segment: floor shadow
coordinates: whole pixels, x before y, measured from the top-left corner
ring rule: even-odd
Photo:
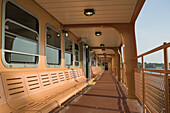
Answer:
[[[119,111],[121,110],[108,108],[98,107],[89,106],[81,105],[72,104],[68,106],[81,107],[93,109],[105,110],[114,111]],[[123,113],[123,112],[122,111],[122,113]]]
[[[116,91],[118,90],[112,90],[104,89],[96,88],[92,88],[92,90],[96,90],[103,91],[113,91],[111,92]]]
[[[115,82],[117,91],[119,96],[119,97],[123,97],[121,98],[123,103],[124,104],[122,104],[125,111],[123,112],[127,113],[131,113],[127,104],[126,98],[127,100],[127,98],[119,83],[114,76],[111,75],[114,82]],[[121,111],[122,109],[122,108],[120,104],[120,100],[118,100],[118,105],[120,108]]]
[[[122,99],[124,97],[114,96],[102,95],[90,94],[82,94],[85,96],[92,96],[101,97],[114,98],[118,98]],[[126,99],[126,98],[125,97],[125,99]]]

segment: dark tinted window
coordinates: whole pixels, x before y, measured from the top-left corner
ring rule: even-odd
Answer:
[[[73,60],[72,47],[72,40],[69,38],[65,38],[65,65],[67,66],[69,66],[73,65]]]
[[[39,59],[39,50],[38,46],[39,34],[39,24],[37,19],[33,16],[28,13],[14,4],[10,2],[7,2],[6,4],[5,17],[4,28],[5,26],[4,40],[4,49],[5,60],[9,65],[10,63],[10,67],[14,66],[16,63],[23,64],[37,64]]]
[[[47,26],[46,29],[47,30],[46,35],[46,61],[48,65],[54,65],[52,66],[59,65],[61,64],[61,41],[60,34],[56,29],[49,26]]]
[[[6,19],[9,19],[14,20],[14,21],[19,23],[32,29],[38,32],[39,32],[39,23],[37,19],[28,13],[17,6],[10,2],[7,2],[6,5]]]
[[[79,48],[78,44],[75,43],[75,66],[79,66]]]

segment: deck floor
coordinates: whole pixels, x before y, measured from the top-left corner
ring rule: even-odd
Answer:
[[[142,112],[142,108],[141,106],[136,99],[127,99],[126,94],[126,90],[122,84],[118,82],[117,81],[113,75],[110,72],[106,71],[105,71],[101,78],[97,81],[96,80],[96,84],[88,88],[88,90],[70,103],[59,112],[62,113],[140,113]]]

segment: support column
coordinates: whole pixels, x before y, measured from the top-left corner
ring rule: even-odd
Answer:
[[[118,47],[117,49],[113,49],[114,53],[115,51],[116,57],[116,75],[118,79],[119,82],[121,78],[120,69],[120,55],[118,51],[119,51]]]
[[[112,59],[112,71],[116,77],[116,56],[113,56]]]
[[[138,67],[137,66],[137,60],[134,58],[137,57],[136,42],[134,27],[134,23],[129,23],[131,24],[126,24],[112,25],[112,27],[117,29],[120,33],[122,36],[123,44],[125,45],[123,52],[124,50],[124,59],[126,70],[125,69],[127,80],[127,86],[128,88],[127,93],[128,98],[136,98],[135,94],[135,90],[134,75],[134,68]]]
[[[118,81],[122,80],[121,79],[120,68],[120,55],[118,53],[116,56],[116,74],[117,72]]]
[[[169,103],[169,88],[168,79],[168,75],[167,71],[169,70],[169,61],[168,52],[168,48],[164,48],[164,71],[165,75],[164,76],[164,80],[165,94],[165,113],[169,113],[170,112]],[[167,44],[165,41],[164,45]]]
[[[98,63],[99,59],[97,57],[96,59],[96,67],[98,67]]]

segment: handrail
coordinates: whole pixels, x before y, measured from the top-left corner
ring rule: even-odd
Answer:
[[[170,41],[169,43],[162,45],[149,51],[140,55],[136,57],[136,59],[143,56],[150,54],[165,48],[170,47]]]
[[[160,73],[165,73],[170,74],[170,70],[164,71],[165,70],[161,70],[149,69],[145,69],[135,68],[135,70],[139,70],[143,71],[141,70],[147,71]]]
[[[159,74],[148,73],[144,72],[144,74],[147,74],[152,76],[164,78],[164,76]],[[160,70],[156,70],[152,71],[151,69],[151,71],[146,69],[144,69],[146,72],[146,70],[152,72],[163,73],[165,72],[157,72],[160,71]],[[141,70],[143,69],[134,69],[137,70]],[[163,70],[161,70],[161,71],[162,71]]]
[[[141,73],[140,75],[136,74],[135,77],[139,76],[143,78],[141,79],[135,79],[135,83],[140,83],[138,82],[143,81],[139,84],[141,85],[136,86],[136,88],[140,88],[141,86],[142,90],[140,89],[137,90],[141,90],[143,93],[142,97],[143,101],[142,103],[144,107],[143,108],[144,111],[149,110],[153,112],[155,112],[150,109],[150,103],[149,105],[147,104],[148,98],[152,97],[151,96],[151,94],[148,94],[148,91],[151,91],[151,93],[153,89],[146,88],[146,79],[152,77],[156,77],[155,81],[154,78],[150,79],[153,84],[155,85],[155,84],[159,86],[160,85],[162,85],[160,88],[163,86],[164,90],[163,94],[165,95],[163,96],[159,96],[160,99],[164,98],[164,103],[160,103],[165,110],[166,113],[169,113],[170,109],[169,102],[169,86],[170,88],[168,81],[169,83],[170,75],[169,65],[168,56],[168,47],[170,47],[170,41],[169,43],[165,43],[162,45],[149,51],[142,54],[134,58],[135,59],[142,58],[142,67],[140,70],[139,67],[138,67],[133,70],[138,71]],[[145,69],[144,56],[148,55],[155,52],[160,51],[158,50],[162,50],[164,51],[163,56],[164,54],[164,70],[147,69]],[[153,99],[151,99],[152,102],[156,100],[154,100],[155,96]],[[158,94],[160,94],[156,92],[156,96]],[[134,92],[137,93],[138,95],[138,92]],[[155,82],[158,81],[160,82]],[[156,109],[158,108],[153,108]],[[155,107],[157,107],[156,105]],[[158,110],[160,110],[159,108]],[[161,78],[163,79],[160,79]]]

